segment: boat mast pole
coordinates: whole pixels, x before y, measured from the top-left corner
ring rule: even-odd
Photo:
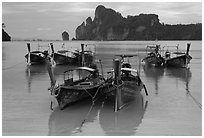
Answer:
[[[120,109],[122,105],[122,101],[121,90],[119,87],[121,84],[121,60],[117,59],[115,59],[114,62],[114,74],[115,78],[114,79],[114,83],[116,87],[115,96],[115,102],[114,111],[116,112]]]
[[[30,51],[31,51],[30,47],[30,43],[27,43],[28,53],[27,64],[30,65]]]
[[[44,58],[46,58],[46,65],[48,72],[51,82],[51,87],[54,87],[56,83],[56,79],[55,79],[52,66],[51,61],[51,59],[48,55]]]
[[[81,55],[82,61],[82,66],[84,66],[84,44],[81,44],[81,48],[82,52],[81,51],[82,57]]]
[[[101,72],[103,77],[104,77],[103,70],[102,62],[100,58],[99,60],[101,67]]]
[[[54,52],[54,50],[53,43],[50,43],[51,48],[52,52],[53,54]]]
[[[54,75],[51,61],[51,57],[48,56],[50,55],[45,55],[46,66],[48,71],[49,76],[51,81],[51,88],[48,89],[51,91],[51,98],[50,109],[53,110],[53,106],[55,97],[55,91],[57,87],[57,83],[55,78]]]
[[[52,52],[52,58],[54,61],[54,50],[53,43],[50,43],[51,48]]]
[[[189,67],[188,64],[189,66],[188,59],[190,47],[191,44],[189,43],[187,43],[187,46],[186,57],[187,55],[186,60],[186,67],[189,68]]]
[[[32,51],[31,50],[30,47],[30,43],[27,43],[28,52]]]
[[[187,44],[187,48],[186,55],[189,55],[190,45],[192,44],[188,43]]]

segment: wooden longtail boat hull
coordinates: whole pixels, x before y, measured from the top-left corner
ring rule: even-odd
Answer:
[[[111,97],[109,99],[112,101],[114,101],[114,112],[116,112],[121,109],[126,105],[131,102],[134,101],[135,97],[135,96],[139,95],[142,89],[144,88],[145,90],[146,95],[148,95],[145,85],[144,85],[139,76],[139,74],[137,70],[133,69],[129,63],[123,62],[122,66],[121,64],[121,60],[119,59],[115,59],[114,62],[114,69],[112,72],[111,77],[110,77],[106,80],[106,84],[104,88],[103,88],[107,97]],[[132,55],[126,55],[126,57],[132,57]],[[123,57],[125,56],[123,55],[122,55]]]
[[[108,97],[109,100],[114,102],[115,104],[116,100],[116,99],[119,100],[120,109],[124,106],[134,101],[136,96],[138,96],[141,92],[141,91],[144,87],[142,82],[141,81],[139,86],[137,83],[138,82],[128,81],[123,81],[122,84],[117,87],[113,85],[112,83],[108,83],[107,82],[106,87],[105,87],[101,90],[106,92],[105,93]],[[117,88],[120,90],[120,93],[117,94]],[[117,98],[116,98],[116,94],[119,97]]]
[[[60,109],[62,110],[67,106],[71,104],[82,100],[87,98],[91,98],[95,96],[94,95],[98,92],[99,88],[102,84],[102,81],[100,84],[89,87],[83,86],[85,87],[78,87],[78,88],[75,86],[72,87],[62,86],[58,89],[55,90],[56,99],[57,99]]]
[[[150,66],[162,66],[164,62],[164,59],[162,58],[160,53],[161,51],[159,53],[160,47],[160,45],[156,45],[158,44],[154,45],[148,45],[146,48],[146,52],[147,56],[142,60],[145,62],[145,65]],[[148,54],[148,51],[152,51],[150,52]]]
[[[146,65],[150,66],[154,65],[152,66],[162,66],[164,62],[164,59],[162,57],[152,56],[148,56],[144,58],[143,61],[144,61]]]
[[[54,60],[57,65],[70,64],[74,65],[77,64],[77,59],[76,61],[75,57],[71,57],[56,53],[54,53],[53,57],[54,55]]]
[[[167,59],[166,58],[165,65],[167,67],[187,67],[190,62],[190,60],[193,58],[189,55],[181,55],[183,56],[178,56],[173,58]]]
[[[134,82],[129,81],[125,81],[120,85],[119,84],[118,88],[121,89],[122,97],[124,97],[124,99],[127,98],[131,98],[138,95],[138,93],[139,95],[143,87],[143,83],[139,84],[141,85],[139,86]],[[107,87],[106,94],[111,95],[115,95],[116,88],[117,87],[111,84],[108,86]]]
[[[31,51],[30,56],[30,63],[31,65],[38,64],[45,64],[45,58],[39,55],[35,54],[34,55]],[[27,60],[28,62],[28,54],[26,54],[25,57]]]
[[[81,65],[82,61],[82,56],[80,55],[74,54],[76,55],[75,57],[71,57],[63,55],[58,53],[54,53],[54,60],[57,65],[71,64],[72,65]],[[93,63],[93,56],[91,55],[86,54],[84,55],[85,61],[84,60],[85,64],[85,65],[89,65]]]

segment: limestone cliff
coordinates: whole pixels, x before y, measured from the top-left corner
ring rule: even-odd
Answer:
[[[187,39],[200,40],[202,39],[202,24],[179,25],[168,25],[163,23],[163,24],[160,23],[158,15],[154,14],[141,14],[134,16],[132,16],[128,15],[127,18],[122,17],[122,15],[114,10],[109,8],[105,8],[104,6],[100,5],[96,8],[95,12],[95,16],[93,20],[89,17],[87,18],[85,22],[78,26],[75,32],[76,34],[76,39],[79,40],[157,40],[183,40]]]
[[[68,32],[64,31],[62,34],[62,38],[64,41],[69,40],[69,36]]]

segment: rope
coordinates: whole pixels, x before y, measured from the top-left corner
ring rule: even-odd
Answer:
[[[85,123],[88,118],[89,115],[92,110],[95,103],[96,102],[92,101],[92,104],[84,119],[81,123],[80,127],[77,128],[77,132],[82,132],[81,127],[82,129],[83,124]]]
[[[100,86],[99,86],[95,94],[94,95],[94,96],[89,93],[84,87],[83,91],[84,89],[86,93],[91,96],[93,102],[95,99],[95,98],[97,95],[101,87],[103,87],[103,85],[102,85]]]
[[[93,97],[85,88],[82,90],[86,90],[84,91],[93,98]]]
[[[192,94],[190,92],[186,93],[190,96],[200,109],[202,110],[202,104],[197,100],[196,99],[193,95],[192,97]]]
[[[89,115],[92,110],[95,103],[95,98],[99,91],[102,86],[103,88],[103,85],[101,85],[97,90],[97,91],[93,97],[89,92],[85,90],[92,98],[92,104],[84,119],[81,123],[80,127],[76,129],[79,131],[77,132],[82,132],[81,128],[82,128],[83,125],[86,121]]]
[[[145,92],[146,96],[148,96],[148,91],[147,93],[146,85],[144,83],[143,85]]]
[[[22,64],[24,61],[22,61],[18,63],[8,67],[3,68],[2,70],[6,70],[11,69],[18,65]]]
[[[99,87],[96,92],[94,96],[93,95],[92,100],[95,100],[95,98],[97,95],[100,89],[103,85],[99,86]]]
[[[116,88],[122,87],[121,86],[125,83],[122,82],[121,84],[117,85],[113,83],[112,85]]]

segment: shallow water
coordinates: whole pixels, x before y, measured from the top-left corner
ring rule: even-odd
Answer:
[[[14,136],[19,135],[35,136],[54,135],[77,135],[75,136],[92,135],[100,136],[107,135],[130,135],[153,136],[183,135],[188,136],[194,135],[198,136],[202,135],[202,50],[202,41],[190,41],[191,45],[190,54],[193,58],[190,65],[190,69],[178,69],[148,68],[142,65],[139,66],[139,60],[132,60],[133,64],[132,66],[140,71],[140,75],[148,90],[149,96],[144,96],[144,89],[134,102],[124,107],[121,111],[114,113],[112,105],[108,99],[100,98],[93,106],[91,100],[86,100],[75,104],[62,111],[57,108],[53,111],[50,110],[50,93],[48,89],[50,82],[46,68],[43,66],[35,66],[27,67],[25,58],[24,57],[27,52],[26,42],[3,42],[2,47],[2,134]],[[155,42],[147,41],[119,41],[115,42],[111,41],[102,41],[98,42],[88,41],[72,41],[63,43],[73,49],[80,48],[80,43],[91,44],[96,44],[96,46],[90,45],[92,50],[96,50],[96,59],[102,59],[104,76],[108,76],[106,72],[112,70],[112,62],[115,54],[140,54],[144,57],[146,45]],[[62,84],[63,78],[63,71],[68,68],[65,66],[56,66],[54,72],[58,82]],[[185,51],[187,41],[157,41],[162,45],[174,45],[179,44],[181,49]],[[31,49],[36,49],[38,44],[46,45],[50,42],[31,42]],[[62,42],[53,42],[56,50],[60,48]]]

